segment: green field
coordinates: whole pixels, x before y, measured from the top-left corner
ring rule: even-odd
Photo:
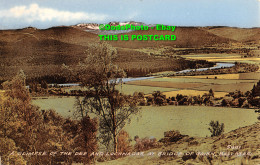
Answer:
[[[136,87],[140,86],[140,88],[146,88],[150,87],[153,88],[151,89],[160,87],[167,88],[172,88],[176,89],[172,91],[189,89],[190,90],[195,90],[202,91],[208,91],[212,88],[214,92],[233,92],[237,90],[244,92],[252,90],[254,84],[256,84],[259,80],[260,79],[250,80],[230,79],[215,79],[195,78],[181,78],[173,77],[169,78],[168,77],[164,78],[157,78],[148,80],[144,80],[131,82],[130,83],[135,85]],[[244,75],[244,79],[246,77],[251,77],[248,75]],[[197,95],[197,94],[193,92],[192,95]],[[167,91],[162,91],[165,92],[171,91],[169,90]],[[251,78],[253,78],[252,75]]]
[[[136,116],[132,116],[132,119],[130,123],[126,125],[125,129],[129,134],[132,139],[137,135],[142,138],[152,136],[158,139],[162,138],[165,131],[174,130],[179,130],[182,134],[186,134],[192,136],[198,136],[202,137],[209,136],[210,132],[208,130],[210,120],[218,120],[225,124],[225,132],[226,132],[245,126],[250,125],[257,122],[257,118],[258,114],[253,111],[255,110],[246,109],[232,108],[216,107],[194,106],[144,106]],[[73,112],[75,108],[73,107],[75,99],[75,97],[50,97],[47,99],[39,99],[33,100],[33,103],[37,105],[42,109],[46,110],[51,108],[56,110],[60,114],[65,117],[72,117]]]
[[[256,123],[258,114],[254,112],[254,110],[217,107],[193,106],[160,106],[162,107],[154,106],[147,106],[142,108],[138,117],[134,116],[132,118],[131,123],[126,126],[125,129],[129,134],[131,138],[137,135],[142,138],[145,137],[154,137],[158,139],[162,138],[165,131],[174,130],[179,130],[181,134],[185,134],[191,136],[197,136],[201,137],[210,136],[209,127],[209,122],[212,120],[217,120],[221,123],[225,123],[225,133],[238,128]]]
[[[32,103],[38,106],[43,110],[53,109],[60,114],[65,117],[72,117],[73,115],[73,111],[75,110],[74,105],[75,101],[75,97],[46,97],[44,98],[33,98]]]

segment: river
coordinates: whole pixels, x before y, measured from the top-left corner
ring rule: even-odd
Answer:
[[[204,68],[192,69],[188,69],[176,72],[177,74],[181,73],[185,73],[193,71],[196,72],[194,71],[199,71],[212,70],[216,69],[227,68],[235,66],[235,64],[231,63],[216,63],[216,65],[212,67],[208,68]]]
[[[216,65],[212,67],[206,68],[191,69],[187,69],[176,72],[176,74],[183,73],[185,73],[193,71],[200,71],[211,70],[215,69],[226,68],[232,67],[236,64],[230,63],[216,63]],[[144,80],[156,78],[157,77],[151,76],[149,77],[144,77],[122,78],[115,80],[118,82],[116,83],[121,83],[133,81]],[[56,84],[62,87],[77,86],[79,86],[79,84],[75,83],[67,83],[63,84]],[[109,80],[112,81],[116,81],[114,80]],[[55,84],[51,84],[49,85],[53,85]]]

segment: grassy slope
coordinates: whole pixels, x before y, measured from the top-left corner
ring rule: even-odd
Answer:
[[[104,164],[108,165],[112,164],[121,165],[125,165],[129,164],[134,165],[159,164],[192,164],[196,165],[207,164],[242,164],[258,164],[260,161],[259,153],[260,154],[259,146],[260,142],[260,133],[259,135],[260,122],[256,123],[256,124],[237,129],[228,133],[225,133],[223,136],[210,138],[193,138],[187,137],[175,143],[155,149],[150,150],[145,152],[146,155],[150,152],[154,152],[157,154],[155,156],[141,156],[139,157],[135,156],[131,156],[119,159],[113,161],[109,161],[96,164]],[[170,156],[161,157],[157,156],[158,153],[163,151],[182,152],[182,153],[195,152],[206,152],[217,153],[224,152],[226,153],[231,152],[235,153],[231,156],[218,156],[214,157],[208,156],[198,156],[194,159],[189,159],[185,161],[182,158],[182,156],[178,156],[174,157]],[[249,156],[239,156],[235,155],[236,152],[249,152],[253,153]],[[241,148],[237,150],[235,149],[227,149],[227,145],[241,146]]]

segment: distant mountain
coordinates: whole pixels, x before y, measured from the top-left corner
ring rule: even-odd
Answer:
[[[95,23],[79,23],[81,24],[73,25],[72,27],[87,31],[88,31],[91,30],[89,31],[94,30],[99,30],[99,24]]]
[[[99,29],[100,24],[94,23],[81,23],[76,25],[70,26],[74,28],[75,28],[89,32],[97,34],[115,34],[131,32],[133,30],[119,30],[121,31],[116,30],[112,31],[114,30],[107,31],[107,30],[102,31],[100,30]],[[108,25],[106,24],[113,26],[122,25],[120,26],[125,26],[127,24],[136,26],[145,25],[147,25],[141,22],[129,21],[127,22],[117,22],[101,23],[104,25]],[[150,24],[149,26],[151,26]]]

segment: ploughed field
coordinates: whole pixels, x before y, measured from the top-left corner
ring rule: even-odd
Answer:
[[[230,92],[233,92],[237,90],[244,92],[252,90],[254,84],[258,82],[260,78],[260,72],[254,72],[250,73],[227,74],[213,75],[186,76],[165,77],[157,78],[149,77],[141,79],[135,78],[134,77],[135,81],[124,81],[124,83],[119,83],[115,88],[120,92],[131,96],[135,92],[142,92],[146,95],[151,94],[155,91],[160,91],[164,93],[168,97],[176,96],[178,94],[186,95],[191,96],[196,96],[200,95],[201,96],[206,93],[211,89],[214,91],[215,97],[223,97]],[[64,91],[69,92],[73,90],[86,90],[86,88],[82,88],[79,86],[72,86],[70,87],[64,87]]]
[[[253,73],[247,73],[231,74],[211,75],[189,76],[181,76],[169,77],[157,78],[146,80],[128,82],[127,85],[132,85],[140,87],[141,86],[144,88],[149,87],[158,88],[158,87],[165,89],[161,90],[167,97],[176,96],[177,94],[190,95],[194,96],[201,95],[208,92],[211,88],[214,92],[216,97],[224,97],[227,93],[236,91],[237,90],[244,92],[248,91],[252,89],[254,84],[258,82],[260,78],[260,72],[255,72]],[[165,88],[170,88],[166,91]],[[150,91],[151,94],[154,91]],[[148,92],[144,94],[150,94]],[[124,90],[121,91],[124,93]]]
[[[254,64],[260,64],[260,58],[258,57],[251,57],[241,58],[241,55],[237,54],[228,54],[225,53],[221,54],[199,54],[187,55],[183,55],[181,56],[188,59],[205,60],[206,60],[210,62],[226,62],[230,63],[235,62],[247,63]]]

